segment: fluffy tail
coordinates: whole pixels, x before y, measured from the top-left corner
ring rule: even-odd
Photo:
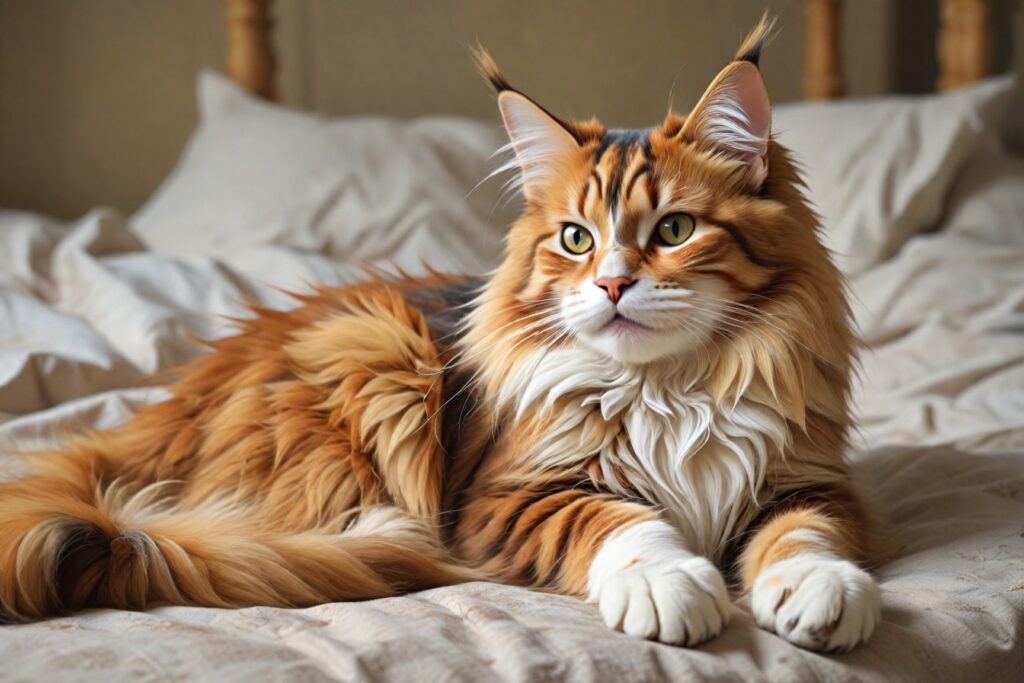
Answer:
[[[393,507],[376,508],[364,513],[353,527],[340,534],[321,532],[281,533],[262,526],[257,518],[232,503],[214,502],[184,511],[163,503],[159,485],[131,493],[116,486],[89,489],[60,477],[33,477],[0,485],[0,619],[8,621],[40,618],[86,607],[141,609],[154,604],[198,605],[224,607],[255,605],[297,607],[332,601],[384,597],[411,590],[474,580],[472,572],[453,563],[427,524]]]

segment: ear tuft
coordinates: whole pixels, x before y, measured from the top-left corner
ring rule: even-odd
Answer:
[[[478,45],[470,49],[478,71],[490,84],[497,94],[499,94],[505,91],[514,90],[501,73],[497,65],[489,53],[482,46]]]
[[[765,12],[756,26],[748,35],[739,48],[733,61],[743,61],[758,66],[763,46],[768,40],[777,20]]]

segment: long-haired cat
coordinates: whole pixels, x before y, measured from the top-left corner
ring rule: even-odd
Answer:
[[[845,651],[868,638],[880,618],[878,587],[858,564],[869,560],[870,527],[844,467],[852,357],[856,347],[841,279],[822,244],[792,160],[770,135],[770,105],[757,61],[767,26],[762,22],[687,117],[673,115],[649,130],[608,130],[598,122],[564,123],[508,84],[485,52],[477,55],[481,69],[496,89],[526,207],[509,232],[505,261],[488,279],[377,277],[355,286],[318,290],[289,312],[263,310],[184,369],[166,401],[145,407],[121,428],[77,436],[64,450],[30,455],[31,474],[0,485],[0,615],[6,620],[40,618],[88,606],[141,609],[154,604],[295,606],[374,597],[482,578],[558,591],[595,601],[608,625],[639,637],[692,646],[718,634],[730,619],[730,597],[723,571],[749,599],[758,624],[805,648]]]

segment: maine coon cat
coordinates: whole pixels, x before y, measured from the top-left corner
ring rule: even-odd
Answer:
[[[878,587],[858,564],[871,560],[869,521],[849,483],[843,455],[851,420],[847,401],[855,347],[842,280],[817,238],[818,228],[789,155],[771,137],[771,108],[757,62],[767,26],[762,22],[687,117],[672,114],[651,130],[609,130],[597,122],[563,123],[506,82],[485,52],[478,62],[497,93],[526,207],[508,234],[505,262],[489,277],[374,278],[360,284],[303,295],[294,311],[255,310],[237,335],[210,343],[213,351],[183,368],[166,401],[143,408],[119,429],[81,434],[60,451],[32,454],[29,475],[0,485],[0,618],[10,621],[45,617],[88,606],[140,609],[156,604],[299,606],[375,597],[482,578],[554,590],[595,601],[608,625],[639,637],[692,646],[719,634],[732,611],[726,576],[749,598],[758,624],[805,648],[847,650],[868,638],[880,619]]]

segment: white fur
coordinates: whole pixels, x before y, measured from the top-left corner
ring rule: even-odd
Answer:
[[[636,364],[645,363],[672,356],[693,355],[697,352],[708,353],[711,346],[711,333],[717,318],[723,315],[723,304],[717,301],[703,301],[699,307],[686,300],[694,295],[694,291],[682,289],[659,290],[646,278],[640,278],[627,289],[617,305],[609,300],[605,291],[591,281],[584,282],[575,293],[563,298],[560,312],[565,326],[573,332],[580,341],[602,354],[626,363]],[[607,327],[617,313],[645,327],[627,331],[617,331]],[[707,294],[720,291],[721,287],[709,278],[705,285]]]
[[[632,636],[655,639],[671,644],[696,645],[718,635],[730,619],[729,595],[723,578],[711,562],[688,551],[678,531],[662,521],[653,520],[636,524],[607,539],[592,561],[588,579],[588,600],[597,603],[607,624]]]
[[[713,277],[697,277],[691,284],[692,290],[676,286],[659,288],[649,277],[641,277],[626,289],[618,304],[610,302],[606,292],[592,280],[585,281],[574,291],[563,297],[559,312],[565,327],[590,348],[625,363],[648,363],[662,358],[679,357],[703,353],[706,359],[712,346],[712,333],[726,315],[726,288],[722,281]],[[604,277],[633,277],[634,273],[628,266],[623,250],[613,239],[598,264],[595,280]],[[608,325],[618,314],[639,325],[631,329],[618,329]],[[701,223],[686,245],[711,233],[713,227]]]
[[[625,250],[613,239],[608,249],[598,265],[596,279],[621,277],[632,278],[633,274],[633,270],[628,266],[625,256]]]
[[[711,141],[721,149],[744,160],[748,167],[747,176],[753,187],[760,187],[766,178],[768,170],[766,153],[770,131],[770,123],[759,130],[747,111],[746,106],[733,86],[724,82],[712,95],[706,104],[700,119],[700,135],[706,139]]]
[[[542,187],[555,171],[558,162],[578,148],[576,141],[564,127],[529,99],[517,93],[505,92],[499,96],[499,104],[510,140],[509,146],[498,151],[503,154],[509,147],[515,152],[516,160],[502,165],[490,175],[498,175],[517,167],[521,172],[508,183],[511,189],[521,188],[529,199],[534,189]]]
[[[503,383],[499,399],[521,418],[531,410],[550,411],[551,426],[526,455],[543,468],[570,467],[596,455],[610,487],[621,487],[615,471],[625,474],[631,486],[651,501],[664,507],[667,518],[692,542],[693,551],[716,558],[739,524],[747,521],[756,508],[756,495],[763,485],[769,453],[785,449],[789,437],[785,418],[771,407],[742,398],[734,407],[716,407],[711,397],[699,387],[707,366],[692,358],[686,363],[667,361],[645,365],[628,365],[581,347],[570,346],[552,350],[542,349],[514,367]],[[551,410],[556,402],[561,402],[557,414]],[[622,486],[621,494],[632,493]]]
[[[881,619],[879,588],[871,577],[853,563],[826,552],[801,553],[780,561],[763,570],[756,580],[751,593],[751,607],[758,625],[801,647],[819,651],[847,651],[868,639]],[[786,534],[812,533],[800,530]]]
[[[589,599],[598,603],[606,623],[631,635],[691,646],[717,634],[726,622],[728,596],[718,571],[707,558],[718,559],[725,545],[755,515],[769,457],[787,450],[790,438],[786,420],[774,407],[742,397],[734,406],[718,406],[702,388],[709,365],[692,356],[685,361],[670,359],[644,365],[627,364],[578,345],[555,349],[540,349],[506,376],[499,399],[521,419],[536,410],[551,420],[545,433],[527,454],[541,468],[569,468],[595,456],[609,487],[627,496],[637,493],[662,507],[665,521],[643,522],[609,538],[598,552],[589,571]],[[852,562],[833,556],[827,539],[810,529],[795,529],[786,536],[812,544],[811,551],[773,564],[756,579],[750,601],[758,624],[797,645],[812,650],[845,651],[868,639],[880,619],[880,593],[872,578]],[[628,487],[620,484],[619,474],[628,479]]]
[[[398,507],[386,505],[371,507],[352,520],[342,533],[348,536],[361,536],[396,535],[414,530],[422,532],[423,525],[420,521]]]
[[[700,131],[700,135],[741,156],[761,156],[765,152],[767,144],[767,131],[753,131],[750,119],[743,106],[732,89],[723,86],[710,98],[702,115]]]

